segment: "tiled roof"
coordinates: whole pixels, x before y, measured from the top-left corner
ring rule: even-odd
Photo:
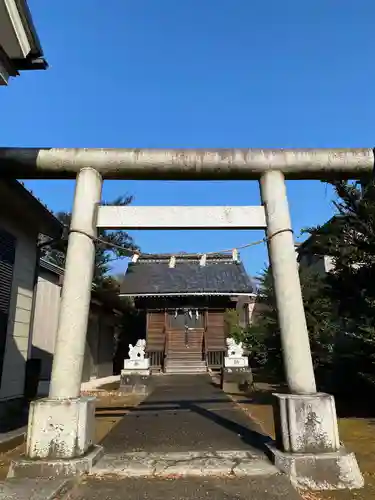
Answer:
[[[120,294],[136,296],[155,295],[208,294],[234,294],[250,294],[255,293],[255,288],[242,263],[234,261],[231,254],[222,254],[208,255],[205,266],[200,266],[200,256],[188,254],[176,256],[175,266],[170,268],[169,263],[172,256],[168,254],[141,256],[136,263],[130,263],[120,289]]]

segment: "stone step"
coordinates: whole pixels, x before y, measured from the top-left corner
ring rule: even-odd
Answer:
[[[199,360],[183,360],[171,359],[167,359],[166,364],[168,366],[206,366],[206,365],[205,361]]]
[[[94,467],[92,473],[97,477],[113,476],[119,485],[119,477],[129,478],[133,477],[140,478],[152,478],[153,486],[158,477],[170,478],[179,478],[172,481],[173,494],[168,494],[171,490],[166,491],[168,483],[161,484],[162,492],[159,498],[152,489],[146,498],[168,499],[173,498],[210,498],[221,499],[235,498],[272,499],[266,494],[267,488],[273,488],[277,490],[278,486],[271,482],[271,477],[280,478],[288,484],[286,477],[280,473],[267,459],[261,452],[242,450],[230,450],[218,451],[209,451],[149,452],[151,453],[138,452],[106,453],[102,460]],[[233,482],[236,475],[243,481],[245,476],[249,476],[253,479],[263,475],[267,481],[262,490],[255,488],[254,494],[248,495],[248,484],[238,496],[238,484],[226,495],[221,496],[221,490],[217,485],[220,477],[227,482]],[[201,495],[200,488],[201,484],[205,484],[199,476],[213,476],[215,483],[205,496]],[[183,478],[193,479],[193,477],[197,482],[187,495],[185,488],[180,494],[178,487]],[[302,497],[295,495],[292,485],[288,495],[277,495],[273,498],[292,500]],[[140,485],[133,499],[140,498]],[[131,490],[126,492],[126,498],[130,496]],[[117,498],[122,497],[120,493]]]
[[[189,374],[206,373],[207,371],[207,367],[197,367],[193,368],[181,367],[168,367],[168,365],[165,369],[165,373],[172,374]]]
[[[177,355],[189,357],[196,357],[201,356],[202,358],[202,351],[181,350],[179,351],[167,351],[167,356],[169,355],[173,355],[173,356]]]
[[[169,354],[175,355],[173,354],[189,355],[193,355],[197,356],[198,355],[202,356],[203,354],[202,350],[200,349],[185,349],[187,350],[182,349],[174,350],[170,349],[166,351],[167,356]]]
[[[175,360],[165,363],[165,366],[184,366],[189,367],[202,366],[206,366],[206,362],[202,363],[198,360],[199,361],[187,362],[183,361],[185,360]]]
[[[180,364],[178,365],[191,364],[195,365],[200,364],[206,364],[206,362],[205,362],[200,359],[189,359],[189,360],[182,358],[168,358],[165,363],[166,364]]]
[[[172,347],[168,347],[166,350],[166,352],[200,352],[202,353],[203,351],[201,346],[191,346],[187,347],[183,346],[174,346]]]
[[[166,350],[172,349],[177,350],[175,349],[184,350],[198,349],[202,351],[203,347],[201,344],[188,343],[187,345],[184,343],[180,343],[182,344],[176,344],[170,345],[170,344],[166,346]]]
[[[200,346],[201,348],[202,344],[203,343],[193,342],[188,342],[187,344],[184,342],[177,342],[173,343],[169,343],[168,342],[167,347],[174,346],[186,347],[186,345],[192,346],[193,345],[197,347]]]
[[[205,361],[200,357],[194,357],[196,358],[190,357],[191,358],[180,356],[182,357],[178,357],[170,356],[166,358],[165,362],[167,363],[172,362],[176,362],[182,364],[186,362],[193,363],[200,363]]]
[[[200,345],[193,345],[189,344],[189,346],[186,346],[183,344],[179,345],[171,346],[167,346],[167,352],[168,350],[181,351],[187,351],[198,350],[202,352],[202,346]]]
[[[168,366],[206,366],[206,362],[205,361],[197,360],[192,360],[188,361],[180,359],[171,359],[166,361],[165,365]]]
[[[188,349],[182,348],[181,348],[173,350],[174,349],[170,349],[166,351],[167,353],[184,354],[189,354],[196,355],[198,354],[202,356],[203,354],[203,353],[202,349],[194,348],[186,348]]]

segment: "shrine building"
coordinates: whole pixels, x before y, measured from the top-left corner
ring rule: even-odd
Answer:
[[[204,372],[209,369],[219,369],[223,366],[227,332],[225,317],[227,309],[237,309],[241,323],[245,325],[249,322],[250,312],[255,299],[255,287],[238,256],[231,253],[217,253],[204,256],[193,254],[152,254],[140,256],[136,262],[130,263],[121,286],[120,296],[133,298],[137,309],[141,310],[144,316],[143,331],[138,334],[146,340],[146,348],[153,371],[164,371],[168,373],[195,373]]]

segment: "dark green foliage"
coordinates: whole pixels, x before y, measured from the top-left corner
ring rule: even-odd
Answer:
[[[335,306],[327,292],[328,285],[323,277],[312,270],[300,268],[300,277],[307,323],[310,335],[310,341],[314,364],[316,369],[324,365],[328,365],[332,360],[334,348],[335,338],[339,330],[338,318]],[[262,303],[264,311],[244,333],[244,340],[250,351],[254,351],[254,360],[267,366],[268,371],[279,373],[283,371],[281,340],[280,337],[274,291],[272,280],[271,269],[265,270],[259,279],[261,295],[259,299]]]
[[[267,365],[268,371],[274,372],[278,374],[283,371],[281,345],[279,331],[274,289],[271,270],[269,268],[264,270],[258,279],[259,285],[259,298],[263,307],[263,312],[245,332],[244,342],[248,349],[251,353],[250,358],[253,363],[263,366]]]
[[[375,187],[373,182],[369,183],[364,191],[352,184],[341,182],[334,185],[339,199],[335,203],[338,215],[321,228],[312,229],[308,230],[312,236],[312,249],[315,253],[330,255],[334,258],[335,272],[329,274],[327,280],[331,297],[338,303],[339,313],[345,331],[375,340]]]
[[[366,381],[375,380],[375,189],[373,181],[364,190],[352,183],[338,182],[334,184],[337,196],[334,204],[337,213],[332,219],[322,226],[305,230],[311,236],[306,244],[302,245],[301,251],[308,255],[329,256],[333,258],[334,270],[326,274],[317,273],[310,268],[300,267],[300,279],[314,365],[318,379],[322,373],[325,379],[335,383],[335,389],[356,390]],[[261,300],[268,307],[244,335],[245,341],[254,352],[257,358],[263,356],[263,363],[273,371],[281,370],[280,339],[271,273],[269,269],[263,272],[260,281]]]
[[[109,244],[96,243],[95,272],[94,270],[94,283],[99,287],[106,290],[113,289],[117,290],[119,287],[119,280],[109,275],[111,268],[111,262],[119,258],[129,255],[129,252],[138,249],[133,240],[126,231],[116,230],[118,231],[112,231],[104,229],[98,229],[98,237]],[[65,267],[65,260],[67,248],[67,239],[63,239],[50,245],[42,247],[42,256],[51,262],[61,267]],[[128,196],[122,196],[109,203],[101,202],[104,205],[128,206],[132,201],[132,197]],[[71,213],[67,212],[61,212],[56,214],[57,218],[67,227],[70,227],[71,217]],[[111,247],[110,244],[113,244],[120,248]]]
[[[240,315],[236,309],[226,309],[224,318],[225,326],[225,331],[226,335],[232,338],[237,342],[241,342],[243,339],[243,329],[240,324]]]

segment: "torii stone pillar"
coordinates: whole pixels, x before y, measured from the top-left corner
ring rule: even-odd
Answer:
[[[295,485],[304,488],[318,489],[335,488],[357,488],[363,486],[363,479],[357,464],[354,454],[346,452],[339,439],[335,402],[333,396],[323,393],[317,393],[305,316],[286,191],[284,176],[281,171],[271,170],[262,174],[260,181],[261,196],[266,214],[269,257],[273,278],[286,377],[290,394],[274,394],[274,415],[276,443],[269,446],[277,467],[287,473]]]
[[[100,174],[92,168],[84,168],[77,175],[76,185],[64,278],[49,397],[31,403],[27,436],[26,457],[34,460],[18,463],[17,469],[11,469],[9,475],[18,475],[22,468],[42,467],[43,475],[52,475],[89,470],[94,460],[100,457],[101,447],[95,447],[93,442],[95,429],[95,398],[80,397],[80,390],[82,375],[95,255],[95,243],[92,238],[96,236],[96,216],[97,206],[101,200],[102,180]]]
[[[266,216],[269,257],[272,272],[283,352],[284,365],[288,384],[291,393],[300,394],[312,394],[316,392],[316,387],[310,348],[309,339],[304,310],[292,229],[286,192],[284,177],[281,171],[270,171],[262,175],[260,182],[261,194]]]

